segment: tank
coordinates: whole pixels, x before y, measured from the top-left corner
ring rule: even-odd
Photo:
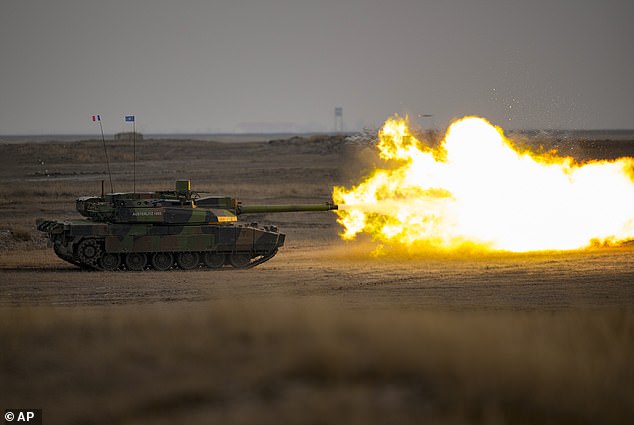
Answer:
[[[240,214],[336,210],[338,206],[332,203],[288,205],[243,205],[233,197],[203,196],[190,190],[190,180],[178,180],[174,191],[119,193],[104,194],[102,186],[102,196],[87,196],[76,199],[76,209],[85,219],[68,221],[37,220],[37,229],[48,234],[48,244],[61,259],[82,268],[112,271],[117,270],[140,271],[150,269],[165,271],[176,267],[187,270],[201,268],[218,269],[229,267],[242,269],[254,267],[272,258],[284,244],[285,235],[279,232],[276,226],[260,226],[256,223],[246,224],[237,222]]]

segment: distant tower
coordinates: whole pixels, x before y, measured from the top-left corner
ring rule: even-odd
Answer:
[[[343,124],[343,108],[341,107],[335,107],[334,110],[334,131],[337,132],[343,132],[344,125]]]

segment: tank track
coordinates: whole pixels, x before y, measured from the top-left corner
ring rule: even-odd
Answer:
[[[68,223],[48,220],[40,220],[37,224],[38,230],[49,234],[49,245],[53,246],[55,254],[61,259],[75,266],[89,270],[116,271],[141,271],[148,270],[165,271],[173,269],[189,270],[200,269],[223,269],[227,268],[248,269],[264,263],[276,255],[278,249],[283,243],[283,234],[281,241],[278,245],[271,245],[266,249],[257,250],[213,251],[167,251],[149,252],[129,251],[124,253],[118,252],[107,252],[104,239],[100,237],[69,235],[65,227]],[[261,231],[278,231],[272,227],[264,227]]]
[[[224,261],[212,263],[205,261],[205,252],[145,253],[116,254],[106,253],[103,249],[97,250],[99,257],[89,256],[80,252],[80,248],[87,248],[79,245],[77,255],[73,256],[66,255],[57,248],[53,249],[59,258],[75,266],[88,270],[111,271],[145,271],[152,270],[156,271],[181,270],[218,270],[231,268],[240,269],[249,269],[259,265],[269,260],[277,254],[277,248],[265,254],[256,255],[245,261],[246,256],[251,257],[252,253],[213,253],[214,256],[224,256]],[[161,258],[169,261],[159,262]]]

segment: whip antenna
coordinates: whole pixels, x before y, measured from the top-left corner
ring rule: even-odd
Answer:
[[[93,115],[92,117],[92,121],[94,122],[98,122],[99,124],[102,139],[104,150],[106,161],[108,173],[110,185],[111,187],[111,193],[114,193],[111,173],[109,164],[109,160],[107,152],[106,143],[101,120],[100,115]]]

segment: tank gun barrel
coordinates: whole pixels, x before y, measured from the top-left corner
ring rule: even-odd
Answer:
[[[331,202],[325,202],[327,203],[315,204],[299,204],[277,205],[244,205],[238,204],[236,211],[237,214],[272,213],[291,212],[327,211],[338,209],[338,205]]]

